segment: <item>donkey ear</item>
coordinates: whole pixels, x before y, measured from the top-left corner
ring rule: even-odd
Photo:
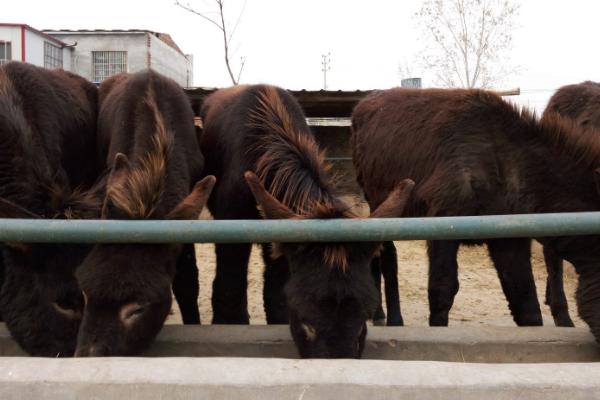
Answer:
[[[121,181],[125,178],[131,169],[129,161],[126,155],[122,153],[117,153],[115,156],[113,165],[110,171],[106,184],[106,196],[103,203],[101,213],[101,218],[106,219],[109,215],[110,189],[115,186]]]
[[[126,155],[122,153],[117,153],[115,156],[114,162],[108,179],[107,186],[110,186],[120,179],[123,175],[128,173],[131,170],[129,161]]]
[[[383,203],[381,203],[377,209],[371,213],[370,218],[386,218],[401,217],[401,216],[413,190],[415,183],[409,179],[405,179],[399,183],[389,195]]]
[[[34,213],[5,199],[0,198],[0,218],[11,218],[34,219],[39,219],[43,217]]]
[[[204,178],[195,185],[191,193],[187,196],[167,215],[167,219],[197,219],[199,215],[209,198],[216,181],[215,177],[211,175]]]
[[[298,218],[299,216],[279,201],[266,190],[256,175],[250,171],[246,171],[244,175],[247,182],[257,203],[260,207],[263,218],[268,219],[287,219]]]

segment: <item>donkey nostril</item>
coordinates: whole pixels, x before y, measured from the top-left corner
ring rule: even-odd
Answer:
[[[110,354],[108,347],[103,345],[95,344],[90,347],[89,352],[89,356],[92,357],[102,357],[109,356]]]
[[[74,357],[85,357],[87,356],[87,352],[85,348],[77,348],[74,354]]]
[[[78,348],[75,353],[75,357],[105,357],[110,355],[110,351],[108,347],[100,344],[92,344],[94,345]]]

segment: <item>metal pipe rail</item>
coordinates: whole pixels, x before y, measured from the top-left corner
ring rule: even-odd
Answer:
[[[156,220],[136,221],[108,220],[64,220],[0,219],[0,242],[79,243],[201,243],[205,242],[224,243],[249,242],[345,242],[432,239],[472,239],[588,235],[600,235],[600,212],[584,212],[580,213],[540,214],[421,218],[359,219],[305,220],[178,220],[160,221]]]

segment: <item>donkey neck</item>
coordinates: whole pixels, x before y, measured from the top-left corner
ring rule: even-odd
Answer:
[[[595,171],[600,165],[600,132],[592,129],[583,129],[576,125],[574,121],[565,120],[553,115],[550,119],[542,120],[537,127],[536,144],[530,147],[529,167],[534,173],[528,182],[534,189],[536,206],[534,211],[542,213],[565,212],[600,211],[600,195],[594,177]],[[540,238],[540,242],[552,248],[565,259],[575,265],[579,272],[587,266],[600,266],[600,235]]]
[[[594,177],[596,168],[600,167],[600,147],[597,151],[592,147],[582,149],[582,147],[591,145],[584,140],[571,139],[572,143],[560,142],[561,138],[553,140],[543,136],[537,144],[531,147],[532,151],[528,155],[528,170],[532,172],[528,180],[533,189],[536,199],[535,211],[544,213],[553,212],[567,212],[596,211],[600,210],[600,195],[596,186]],[[578,135],[579,131],[572,134]],[[600,131],[597,138],[600,139]]]

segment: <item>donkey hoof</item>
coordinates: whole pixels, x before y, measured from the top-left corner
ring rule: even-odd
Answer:
[[[560,327],[573,327],[575,326],[572,320],[569,315],[561,315],[554,317],[555,326]]]
[[[519,318],[515,318],[515,321],[518,326],[541,326],[543,325],[543,321],[541,315],[542,314],[526,314],[524,315],[523,315]]]

